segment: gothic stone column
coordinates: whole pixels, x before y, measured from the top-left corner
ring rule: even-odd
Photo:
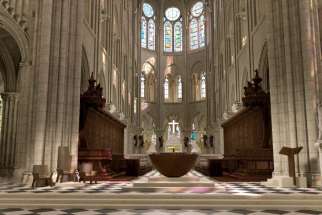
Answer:
[[[295,157],[296,167],[297,186],[301,187],[310,186],[315,186],[318,180],[319,171],[317,167],[317,163],[318,153],[314,146],[317,128],[316,119],[316,87],[315,83],[316,61],[319,57],[315,55],[314,38],[311,16],[312,16],[312,7],[309,1],[297,0],[287,1],[271,0],[270,7],[267,12],[268,16],[268,38],[270,77],[270,87],[272,118],[272,128],[274,159],[274,167],[273,178],[268,181],[268,185],[273,186],[286,187],[290,187],[294,186],[293,179],[289,177],[288,170],[288,162],[286,156],[280,155],[279,152],[282,147],[303,147],[303,150]]]
[[[18,94],[14,92],[7,92],[1,94],[3,102],[3,114],[1,134],[0,151],[0,176],[12,176],[15,165],[16,138],[17,112]]]

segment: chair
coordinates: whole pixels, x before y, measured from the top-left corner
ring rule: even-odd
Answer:
[[[45,165],[34,165],[32,174],[33,176],[32,188],[46,186],[54,186],[55,184],[54,180],[53,182],[53,177],[55,176],[55,172],[53,172],[49,173],[48,167]]]

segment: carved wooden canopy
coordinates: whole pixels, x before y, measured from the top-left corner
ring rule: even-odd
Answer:
[[[105,107],[106,100],[103,96],[103,88],[99,85],[101,84],[96,85],[96,81],[93,76],[93,72],[89,80],[88,79],[89,85],[87,91],[83,93],[80,97],[80,124],[79,129],[81,130],[84,126],[85,121],[88,109],[93,108],[97,110],[101,110]]]
[[[263,106],[267,106],[269,103],[269,96],[262,88],[260,84],[262,82],[262,78],[259,77],[257,69],[255,72],[255,76],[250,83],[249,81],[248,84],[245,88],[244,86],[244,96],[242,99],[243,105],[246,107]]]

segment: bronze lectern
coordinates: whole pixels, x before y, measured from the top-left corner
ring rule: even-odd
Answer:
[[[295,163],[294,156],[299,153],[302,149],[303,147],[290,148],[288,147],[283,147],[280,151],[279,153],[283,155],[287,155],[288,157],[288,162],[289,176],[293,178],[293,182],[295,186],[296,184],[296,180],[295,167]]]

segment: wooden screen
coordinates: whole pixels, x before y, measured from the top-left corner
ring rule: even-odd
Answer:
[[[272,156],[271,139],[270,130],[270,125],[266,122],[265,118],[267,118],[264,111],[259,106],[254,108],[248,108],[244,110],[234,117],[222,125],[224,129],[224,153],[225,157],[232,157],[255,158],[255,157],[262,158],[271,158]]]
[[[255,77],[245,88],[245,95],[242,99],[243,101],[244,109],[227,121],[222,124],[224,131],[224,168],[225,168],[231,171],[253,173],[257,174],[262,173],[270,174],[273,170],[273,159],[272,142],[271,127],[269,94],[263,91],[260,85],[262,79],[258,76],[258,72],[255,70]]]
[[[79,133],[79,166],[81,166],[82,162],[91,162],[93,165],[93,169],[97,170],[101,172],[100,177],[101,180],[105,180],[108,175],[108,169],[112,169],[118,171],[121,169],[124,162],[124,130],[126,125],[104,110],[104,108],[106,101],[102,94],[103,90],[101,86],[96,84],[96,80],[94,79],[93,74],[89,80],[89,85],[87,91],[80,96],[80,110]]]
[[[87,113],[86,119],[85,121],[83,130],[81,131],[84,142],[85,141],[86,149],[104,149],[106,148],[111,149],[113,155],[123,155],[124,151],[124,128],[125,128],[124,124],[115,119],[114,117],[103,111],[96,110],[92,108],[90,108]]]

